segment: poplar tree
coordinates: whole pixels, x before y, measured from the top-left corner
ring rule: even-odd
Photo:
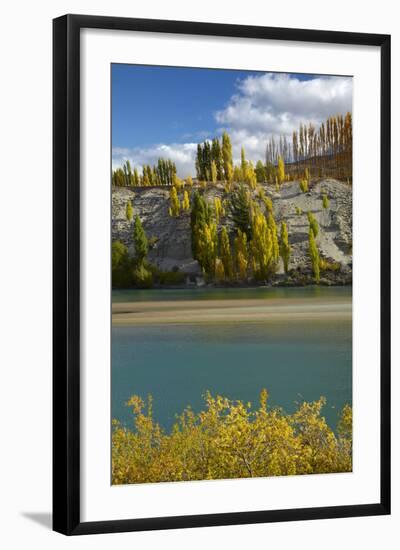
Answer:
[[[253,165],[251,161],[247,162],[247,160],[245,166],[244,178],[245,182],[249,185],[250,188],[254,190],[256,187],[257,181],[256,176]]]
[[[124,172],[122,168],[117,168],[119,169],[114,170],[112,174],[112,185],[117,186],[124,186],[125,184],[125,179]]]
[[[221,282],[225,280],[226,276],[225,275],[224,265],[221,259],[217,257],[215,261],[215,279],[217,282]]]
[[[258,183],[262,183],[265,181],[266,177],[265,168],[261,160],[258,160],[256,164],[255,172],[256,174],[256,178]]]
[[[236,270],[239,280],[246,280],[247,276],[247,271],[249,260],[248,255],[247,242],[247,238],[246,234],[239,229],[237,235],[234,240],[234,244],[235,260]]]
[[[264,215],[259,211],[254,214],[252,222],[252,239],[250,244],[253,263],[253,269],[255,277],[259,279],[267,279],[269,274],[271,263],[273,260],[273,242],[271,230]]]
[[[217,169],[216,162],[213,160],[211,163],[211,181],[214,183],[218,182],[217,181]]]
[[[219,224],[220,218],[223,214],[224,216],[224,209],[222,205],[221,200],[219,197],[215,197],[214,200],[214,205],[215,217],[217,225]]]
[[[279,260],[279,245],[278,234],[276,225],[275,220],[272,214],[268,212],[267,219],[267,225],[270,230],[271,234],[271,261],[275,263]]]
[[[229,135],[224,131],[222,135],[222,152],[223,166],[225,178],[229,183],[232,180],[233,172],[232,147],[231,142]]]
[[[188,191],[184,190],[182,204],[182,209],[186,211],[190,209],[190,203]]]
[[[233,275],[233,266],[231,252],[229,237],[227,230],[224,225],[221,230],[220,239],[220,257],[223,264],[224,269],[224,273],[227,279],[231,279]]]
[[[150,184],[149,178],[148,177],[147,170],[145,171],[144,169],[142,179],[142,185],[145,186],[149,186]]]
[[[283,158],[280,156],[279,155],[278,162],[278,168],[277,173],[278,181],[279,185],[283,185],[282,184],[285,180],[285,167]]]
[[[316,283],[318,284],[320,280],[320,258],[318,249],[316,245],[314,233],[310,226],[309,233],[309,253],[313,272]]]
[[[201,244],[200,243],[200,234],[203,227],[211,221],[211,212],[208,204],[198,191],[195,191],[192,199],[191,218],[191,242],[193,258],[199,260]]]
[[[134,185],[136,186],[139,186],[140,184],[140,180],[138,170],[135,166],[133,174]]]
[[[128,200],[126,207],[126,219],[130,222],[132,221],[133,217],[133,208],[132,204],[130,200]]]
[[[310,228],[313,232],[314,237],[318,237],[317,236],[319,232],[319,226],[317,221],[311,211],[307,211],[307,216],[309,223]]]
[[[233,169],[232,164],[228,163],[225,168],[224,171],[225,176],[228,183],[231,183],[233,179]]]
[[[195,164],[197,178],[200,180],[203,179],[202,176],[202,151],[201,144],[198,144],[197,147],[196,159]]]
[[[174,186],[173,186],[170,191],[170,205],[169,212],[170,216],[174,217],[178,217],[180,212],[180,202],[177,193],[176,187]]]
[[[222,151],[220,143],[218,138],[214,138],[212,141],[211,149],[211,153],[213,161],[215,162],[217,173],[216,181],[221,181],[224,179],[223,174],[223,164]]]
[[[214,276],[215,270],[215,263],[217,255],[218,245],[217,225],[211,221],[210,223],[206,223],[201,227],[199,229],[198,241],[199,249],[197,258],[202,268],[207,275]]]
[[[131,165],[129,160],[126,161],[127,173],[127,184],[128,186],[132,186],[133,184],[133,175]]]
[[[243,146],[241,149],[241,167],[243,180],[244,179],[246,178],[246,174],[247,162],[245,156],[245,150]]]
[[[302,179],[299,184],[300,188],[300,190],[304,193],[308,192],[308,181],[306,179]]]
[[[211,180],[211,163],[212,159],[211,146],[209,142],[210,141],[205,141],[203,145],[203,156],[204,180],[209,181]]]
[[[243,181],[242,173],[241,169],[237,164],[233,169],[233,178],[232,176],[233,181],[237,182],[238,183],[242,181]]]
[[[262,199],[265,206],[267,212],[272,214],[273,212],[273,205],[272,200],[270,197],[266,196],[264,196],[263,199]]]
[[[133,238],[135,253],[135,257],[137,262],[140,267],[143,263],[148,253],[148,241],[140,219],[138,215],[136,215],[134,225],[133,234]]]
[[[285,273],[288,273],[289,261],[290,257],[291,249],[289,242],[288,235],[287,225],[285,222],[281,222],[280,245],[280,255],[282,259],[284,265],[284,269]]]

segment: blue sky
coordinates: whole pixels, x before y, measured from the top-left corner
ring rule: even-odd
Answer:
[[[201,140],[217,132],[217,124],[213,114],[226,104],[234,92],[236,83],[254,73],[238,71],[167,67],[142,66],[115,64],[112,67],[112,137],[113,147],[145,147],[156,143],[171,142],[184,142],[192,138]]]
[[[127,159],[140,168],[143,163],[154,163],[159,156],[169,157],[176,162],[181,177],[194,173],[194,158],[196,143],[220,135],[225,128],[230,133],[235,157],[239,155],[241,145],[245,146],[247,157],[254,161],[263,157],[266,140],[273,135],[283,134],[289,136],[301,121],[319,123],[327,116],[351,109],[352,83],[350,78],[224,70],[112,64],[112,135],[113,167],[118,166]]]

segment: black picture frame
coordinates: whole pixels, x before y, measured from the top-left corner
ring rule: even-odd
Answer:
[[[53,287],[53,530],[69,535],[256,523],[382,515],[390,513],[390,82],[390,36],[386,35],[207,23],[79,15],[66,15],[53,20]],[[381,410],[380,473],[381,493],[379,502],[357,505],[213,514],[90,522],[81,522],[80,517],[80,30],[85,28],[217,36],[222,37],[269,39],[285,41],[300,41],[381,47],[381,242],[381,315],[380,388]]]

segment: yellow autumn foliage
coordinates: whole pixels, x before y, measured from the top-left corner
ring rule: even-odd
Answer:
[[[205,396],[205,409],[197,414],[189,407],[179,416],[170,433],[165,433],[153,418],[151,395],[145,403],[139,396],[133,396],[127,404],[132,410],[134,418],[134,429],[129,429],[114,420],[112,438],[112,484],[121,484],[238,478],[349,472],[352,468],[352,408],[346,404],[339,418],[337,434],[329,427],[321,413],[325,398],[309,403],[301,403],[293,414],[284,414],[281,409],[267,407],[268,395],[266,390],[262,390],[258,407],[254,409],[251,404],[232,400],[218,395],[213,397],[208,391]]]

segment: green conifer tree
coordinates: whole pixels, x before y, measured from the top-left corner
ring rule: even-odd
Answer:
[[[230,207],[232,218],[237,228],[244,232],[249,240],[251,239],[251,200],[249,192],[244,185],[240,185],[239,189],[233,192],[231,195]]]

